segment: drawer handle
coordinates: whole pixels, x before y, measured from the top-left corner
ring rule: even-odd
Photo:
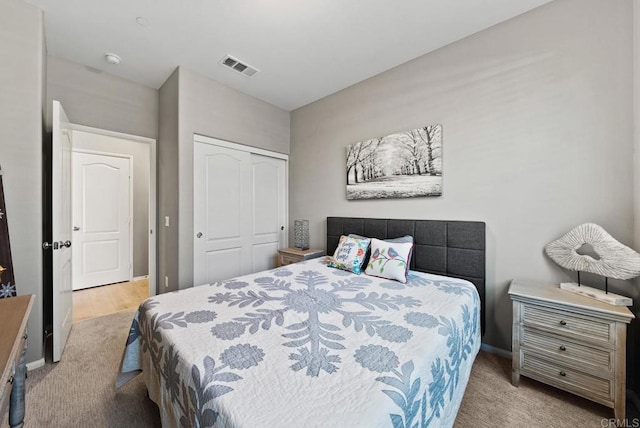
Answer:
[[[567,324],[565,320],[561,320],[560,323],[560,325],[565,326]]]
[[[559,374],[560,376],[564,377],[566,376],[566,372],[562,371],[560,371]]]
[[[13,384],[14,380],[14,376],[12,375],[8,378],[7,383],[12,384]]]
[[[565,351],[566,349],[567,348],[563,345],[560,345],[559,350],[561,351]]]

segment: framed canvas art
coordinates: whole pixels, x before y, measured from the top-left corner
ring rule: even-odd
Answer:
[[[442,125],[430,125],[418,128],[356,143],[347,147],[346,166],[347,181],[346,190],[348,200],[442,196]]]

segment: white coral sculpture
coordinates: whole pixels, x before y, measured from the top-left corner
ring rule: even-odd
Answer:
[[[640,275],[640,254],[616,240],[599,225],[592,223],[585,223],[576,227],[560,238],[548,244],[545,248],[546,254],[560,266],[570,270],[594,273],[606,277],[622,280],[627,280]],[[591,245],[597,254],[599,259],[586,255],[580,254],[576,251],[586,244]]]

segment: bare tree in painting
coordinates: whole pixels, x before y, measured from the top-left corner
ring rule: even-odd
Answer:
[[[364,150],[362,156],[361,166],[362,180],[367,181],[378,177],[382,174],[377,149],[382,139],[369,140],[367,146]]]
[[[408,152],[409,156],[408,160],[410,168],[409,169],[409,174],[415,174],[422,175],[423,171],[421,169],[421,162],[424,156],[422,145],[423,140],[418,129],[414,129],[403,133],[409,138],[402,140],[405,151]]]
[[[347,186],[349,183],[349,177],[352,171],[353,173],[355,183],[359,183],[359,172],[365,181],[373,176],[374,163],[377,163],[376,151],[381,139],[371,139],[347,147],[347,162],[346,166],[347,180]]]
[[[346,167],[347,181],[347,185],[349,185],[349,177],[351,172],[357,165],[359,163],[362,149],[362,143],[356,143],[347,147],[347,158]],[[358,183],[357,172],[357,168],[354,175],[355,179],[355,183]]]
[[[397,161],[396,166],[393,173],[395,175],[411,175],[414,167],[413,160],[410,153],[403,150],[399,155],[399,157],[395,160]]]
[[[423,132],[418,132],[419,136],[426,146],[426,157],[427,155],[426,164],[427,172],[431,175],[436,175],[436,172],[434,170],[434,163],[433,165],[434,157],[433,153],[434,149],[433,146],[434,142],[439,126],[430,125],[422,128]]]

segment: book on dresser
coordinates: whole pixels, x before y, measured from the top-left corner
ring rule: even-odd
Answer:
[[[623,420],[625,415],[626,359],[626,337],[627,325],[635,316],[626,306],[616,306],[563,290],[557,285],[513,280],[508,291],[513,303],[512,358],[512,382],[514,386],[519,386],[520,376],[525,376],[556,387],[613,408],[615,418]]]

